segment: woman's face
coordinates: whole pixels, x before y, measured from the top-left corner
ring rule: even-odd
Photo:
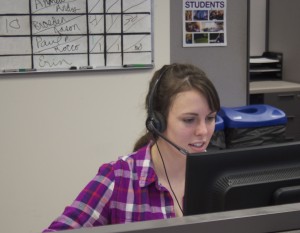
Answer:
[[[196,90],[190,90],[188,91],[182,92],[176,95],[170,107],[167,122],[167,127],[164,133],[164,135],[176,144],[185,149],[190,153],[203,152],[205,151],[213,134],[215,128],[215,124],[216,112],[212,112],[208,105],[206,98]]]

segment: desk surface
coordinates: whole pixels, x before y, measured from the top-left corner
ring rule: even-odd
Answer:
[[[297,83],[285,81],[256,81],[254,82],[250,82],[250,94],[257,94],[270,93],[289,92],[296,91],[300,91],[300,83]]]
[[[256,233],[279,232],[299,232],[300,228],[300,203],[294,203],[296,204],[291,204],[242,210],[222,212],[209,214],[197,215],[183,217],[163,220],[148,221],[142,222],[123,224],[98,227],[88,228],[83,228],[74,230],[62,231],[63,233],[118,233],[124,232],[131,233],[179,233],[185,232],[194,233],[198,232],[213,233],[222,233],[226,232],[235,233]]]

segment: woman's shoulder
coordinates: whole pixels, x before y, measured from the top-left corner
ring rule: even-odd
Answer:
[[[130,169],[131,169],[143,166],[148,162],[146,161],[150,161],[150,154],[149,150],[150,146],[148,145],[147,145],[128,155],[119,157],[119,158],[117,161],[116,165],[129,167],[127,168]]]
[[[113,161],[109,163],[103,164],[99,169],[99,173],[104,176],[110,175],[114,175],[116,177],[123,176],[125,175],[123,174],[128,172],[133,173],[137,172],[143,168],[141,167],[149,166],[150,164],[150,155],[148,151],[148,146],[146,146],[132,153],[125,156],[121,156],[115,161]]]

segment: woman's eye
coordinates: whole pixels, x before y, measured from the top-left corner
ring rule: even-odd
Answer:
[[[194,118],[185,118],[187,119],[183,119],[183,122],[187,123],[191,123],[194,122]]]
[[[215,121],[216,117],[214,116],[209,116],[208,118],[207,116],[207,121],[210,122],[211,122]]]

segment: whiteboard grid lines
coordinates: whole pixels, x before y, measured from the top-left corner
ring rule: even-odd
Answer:
[[[152,21],[152,0],[133,0],[129,1],[121,0],[79,0],[55,2],[24,0],[17,1],[11,0],[12,7],[5,9],[0,9],[0,28],[0,74],[7,69],[13,69],[28,68],[43,72],[51,72],[52,69],[57,70],[69,70],[71,66],[81,67],[81,66],[104,67],[115,69],[119,69],[128,64],[145,64],[149,66],[153,64],[153,50],[152,46],[153,42]]]

